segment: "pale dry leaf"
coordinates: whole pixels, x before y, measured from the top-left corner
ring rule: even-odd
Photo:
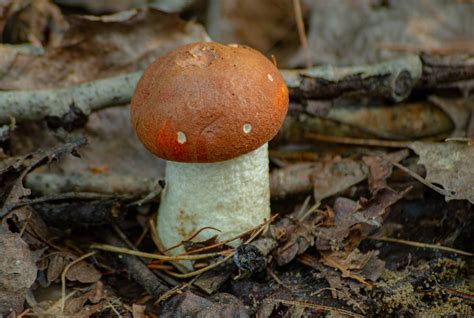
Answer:
[[[6,232],[0,234],[0,316],[7,315],[12,311],[19,314],[23,308],[26,293],[35,281],[37,273],[37,269],[34,258],[27,245],[21,238],[19,234]]]
[[[58,279],[67,263],[64,257],[60,255],[53,255],[49,257],[49,262],[46,273],[46,278],[48,283],[50,283]]]
[[[203,27],[196,23],[183,21],[176,16],[152,9],[138,9],[105,16],[76,16],[68,17],[69,29],[64,35],[60,44],[55,48],[46,50],[45,54],[39,57],[26,54],[17,56],[15,62],[10,65],[9,71],[0,81],[0,89],[24,89],[55,88],[98,79],[135,71],[142,70],[159,56],[178,46],[192,42],[210,40]]]
[[[464,143],[454,142],[434,143],[416,142],[409,146],[419,157],[419,164],[425,165],[426,171],[426,180],[432,183],[441,185],[447,191],[451,193],[446,199],[467,200],[474,204],[474,147]]]
[[[319,202],[325,198],[329,197],[343,191],[356,184],[364,180],[367,176],[367,168],[363,163],[347,158],[342,159],[340,158],[334,158],[336,159],[332,162],[325,163],[323,167],[313,175],[314,195],[316,201]]]
[[[80,261],[70,267],[66,274],[66,278],[70,281],[78,281],[82,283],[93,283],[99,281],[101,277],[101,273],[93,267],[84,261]]]
[[[306,4],[311,7],[311,16],[308,22],[308,42],[314,64],[353,65],[359,65],[376,62],[406,55],[408,53],[417,53],[422,50],[429,51],[453,48],[460,43],[472,41],[474,30],[472,26],[472,17],[474,13],[474,5],[466,1],[447,1],[441,0],[419,1],[386,1],[358,0],[346,1],[306,0]],[[304,65],[304,57],[301,49],[291,62],[293,66]],[[466,48],[459,52],[464,53]]]

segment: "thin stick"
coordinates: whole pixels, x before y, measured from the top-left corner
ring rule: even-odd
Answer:
[[[360,304],[351,297],[350,296],[349,294],[335,288],[325,287],[327,288],[322,288],[316,291],[311,293],[310,296],[315,296],[319,294],[324,291],[330,291],[332,292],[341,294],[348,299],[350,299],[357,307],[362,313],[366,314],[365,310],[362,308]],[[337,295],[333,294],[332,293],[333,297]]]
[[[212,269],[217,267],[222,264],[226,262],[231,258],[232,258],[235,253],[236,252],[233,252],[221,260],[210,265],[199,270],[198,270],[184,274],[180,274],[172,272],[166,271],[166,273],[172,276],[179,278],[188,278],[199,275]]]
[[[214,230],[218,232],[222,232],[218,229],[210,226],[206,226],[197,230],[193,233],[187,238],[179,243],[165,250],[165,252],[168,252],[181,246],[182,246],[184,241],[190,241],[193,239],[203,231],[209,229]]]
[[[92,251],[94,252],[87,253],[76,259],[67,265],[65,267],[61,275],[61,296],[62,294],[61,309],[60,314],[63,315],[65,303],[65,297],[66,279],[66,275],[68,270],[74,265],[87,258],[96,254],[96,251]]]
[[[301,45],[303,49],[305,58],[306,66],[307,68],[311,68],[312,66],[310,51],[308,46],[307,39],[305,31],[304,23],[301,6],[300,0],[293,0],[293,4],[296,23],[297,25],[298,33]]]
[[[421,183],[435,191],[449,198],[452,198],[452,194],[445,190],[441,188],[436,186],[428,181],[424,178],[400,164],[396,162],[389,161],[390,163],[398,168],[411,176]]]
[[[175,277],[180,278],[188,278],[199,275],[212,269],[217,267],[222,264],[226,262],[232,257],[234,256],[235,252],[235,251],[230,254],[219,261],[201,269],[191,272],[185,274],[181,274],[170,272],[165,272],[168,274]],[[273,217],[261,224],[260,224],[258,228],[254,228],[253,230],[257,229],[257,230],[249,239],[244,242],[244,244],[247,244],[254,240],[260,233],[264,231],[265,227],[272,219],[276,218],[277,214],[273,216]],[[248,231],[247,231],[239,235],[241,236],[246,235],[244,234],[250,231]]]
[[[201,248],[187,252],[188,253],[178,254],[181,255],[186,255],[193,254],[207,250],[219,247],[230,242],[241,238],[241,237],[253,232],[254,231],[272,222],[278,215],[279,214],[275,214],[268,220],[261,224],[242,233],[236,236],[221,242]]]
[[[353,145],[370,146],[379,147],[402,148],[409,148],[411,142],[399,141],[384,140],[376,139],[367,139],[347,137],[332,136],[320,134],[312,133],[306,133],[305,138],[311,139],[324,142],[344,144]]]
[[[424,243],[419,242],[400,239],[391,238],[387,237],[376,237],[370,236],[366,238],[368,239],[387,242],[394,243],[403,244],[416,247],[440,250],[444,251],[472,257],[474,256],[474,254],[464,251],[444,246],[434,244]]]
[[[320,305],[308,302],[300,301],[293,301],[289,300],[279,299],[268,298],[269,301],[274,302],[278,302],[284,304],[296,306],[301,306],[318,310],[324,310],[332,312],[333,311],[353,317],[363,317],[363,316],[353,312],[342,309],[337,308],[328,306]]]
[[[226,255],[229,251],[224,251],[212,253],[203,254],[195,255],[186,255],[170,256],[162,255],[151,253],[142,252],[129,249],[106,244],[100,244],[94,243],[89,247],[96,249],[102,250],[110,252],[119,253],[137,256],[146,258],[162,260],[163,261],[193,260],[203,259],[218,256]]]
[[[156,216],[153,216],[153,217],[149,219],[149,225],[151,232],[151,236],[154,243],[159,252],[164,255],[170,256],[166,251],[166,250],[161,241],[158,235],[156,228],[156,224],[155,219],[156,221]],[[175,268],[181,273],[185,273],[189,272],[187,268],[182,265],[178,262],[171,262],[171,265]]]

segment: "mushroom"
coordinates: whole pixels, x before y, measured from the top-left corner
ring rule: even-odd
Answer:
[[[159,58],[146,69],[138,83],[131,104],[131,120],[137,136],[148,150],[157,156],[167,160],[165,172],[165,187],[162,194],[157,221],[157,230],[163,245],[168,248],[181,242],[200,229],[207,227],[217,228],[220,232],[210,229],[202,230],[193,240],[205,240],[218,234],[218,240],[224,240],[258,225],[270,216],[269,169],[267,142],[276,135],[282,124],[288,108],[288,90],[278,69],[262,54],[246,46],[221,44],[212,42],[199,42],[180,47]]]

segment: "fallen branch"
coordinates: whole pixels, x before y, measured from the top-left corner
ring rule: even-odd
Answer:
[[[444,83],[450,80],[460,81],[474,78],[474,70],[472,64],[459,64],[439,63],[435,64],[426,56],[422,60],[415,55],[404,58],[372,65],[356,67],[333,67],[329,66],[317,67],[301,70],[281,70],[289,89],[292,98],[302,98],[321,99],[337,97],[347,93],[359,95],[383,96],[398,101],[404,100],[414,87],[432,86],[437,83]],[[58,89],[13,91],[0,92],[0,124],[6,124],[10,122],[12,117],[19,123],[27,121],[37,121],[46,119],[51,126],[56,127],[60,126],[70,129],[85,123],[86,118],[91,112],[113,106],[129,103],[136,84],[142,72],[137,72]],[[442,72],[442,76],[437,73]]]
[[[76,173],[68,175],[48,173],[35,173],[29,174],[26,178],[25,185],[35,193],[43,195],[49,195],[67,192],[87,192],[124,196],[128,198],[140,198],[155,190],[158,186],[155,180],[144,178],[139,178],[132,176],[96,174],[86,173]]]
[[[0,92],[0,124],[8,124],[13,117],[18,122],[46,120],[54,127],[64,127],[68,129],[85,123],[87,117],[91,112],[115,105],[127,104],[130,100],[137,82],[141,75],[141,71],[125,75],[108,78],[59,89],[12,91]]]

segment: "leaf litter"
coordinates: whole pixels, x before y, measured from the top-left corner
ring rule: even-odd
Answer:
[[[91,145],[80,148],[81,160],[72,160],[64,154],[74,153],[83,142],[64,143],[61,132],[48,130],[44,123],[24,123],[4,139],[0,177],[0,212],[2,219],[0,237],[4,266],[0,266],[1,295],[0,314],[13,308],[18,315],[26,303],[29,311],[39,315],[68,315],[80,317],[115,315],[139,317],[212,316],[286,316],[299,317],[323,314],[357,316],[363,315],[456,313],[471,314],[472,290],[466,283],[469,262],[453,253],[435,249],[437,242],[452,244],[465,240],[472,225],[466,216],[473,212],[470,204],[443,203],[443,207],[422,218],[410,204],[415,200],[436,195],[416,180],[422,180],[444,191],[447,199],[473,202],[472,146],[462,141],[434,142],[406,142],[406,149],[393,152],[363,148],[323,149],[325,156],[311,152],[312,156],[296,161],[274,160],[283,167],[272,171],[273,209],[281,214],[266,230],[244,234],[242,238],[254,237],[239,252],[252,262],[236,264],[236,257],[220,256],[215,259],[226,262],[191,280],[172,279],[171,275],[176,269],[169,263],[151,262],[140,256],[133,257],[170,291],[159,304],[137,284],[146,276],[134,275],[133,268],[108,254],[100,253],[89,259],[73,262],[88,253],[91,242],[103,240],[111,223],[123,231],[121,238],[129,248],[154,252],[160,249],[159,244],[149,238],[155,230],[143,219],[152,220],[158,202],[152,201],[138,207],[129,205],[122,192],[112,199],[119,204],[99,205],[106,200],[99,196],[95,202],[72,190],[68,195],[32,193],[25,185],[25,177],[33,170],[52,171],[58,174],[90,170],[103,175],[120,173],[146,177],[161,176],[163,165],[140,148],[130,128],[127,108],[112,108],[91,115],[84,130]],[[152,9],[137,9],[106,16],[64,16],[51,1],[27,2],[17,7],[14,1],[7,1],[8,5],[0,21],[3,37],[13,43],[0,45],[0,89],[55,88],[140,70],[158,56],[180,44],[210,39],[201,25]],[[78,211],[80,206],[89,207],[88,211],[108,210],[114,217],[95,224],[79,217],[73,220],[77,228],[52,223],[47,214],[59,207],[54,200],[61,202],[63,211]],[[453,137],[462,139],[469,135],[470,124],[464,98],[454,103],[449,96],[445,99],[429,99],[448,114],[454,125]],[[386,235],[417,238],[434,244],[419,245],[415,251],[378,240]],[[349,24],[358,24],[361,17],[367,15],[376,22],[386,14],[398,19],[399,12],[367,9],[356,16]],[[210,253],[232,250],[209,241],[185,244]],[[420,228],[455,229],[451,235],[426,235],[416,229]],[[392,168],[396,164],[416,170],[421,179],[414,180]],[[353,58],[369,60],[382,56],[384,48],[357,56],[343,56],[342,60]],[[410,28],[403,33],[412,40],[417,40],[417,23],[410,14]],[[416,221],[394,222],[400,211],[412,216]],[[310,45],[325,43],[313,38],[318,22],[312,19]],[[320,55],[321,60],[334,60],[331,52],[338,49],[331,46]],[[320,4],[303,8],[315,16],[327,10],[315,10]],[[386,253],[394,250],[403,256],[395,262]],[[282,39],[283,29],[275,29],[275,38],[292,41],[290,37]],[[273,17],[285,16],[285,12],[272,12]],[[412,164],[417,159],[407,148],[418,155],[419,165]],[[64,275],[64,295],[59,285]],[[403,12],[404,4],[400,4],[395,9]],[[369,32],[363,35],[370,39],[375,36]],[[199,264],[207,268],[213,261]],[[448,18],[457,8],[444,14]],[[53,150],[39,153],[40,148]],[[447,212],[456,212],[454,219]],[[416,10],[425,6],[417,3]],[[348,8],[345,4],[338,14]],[[457,23],[450,32],[457,30]]]

